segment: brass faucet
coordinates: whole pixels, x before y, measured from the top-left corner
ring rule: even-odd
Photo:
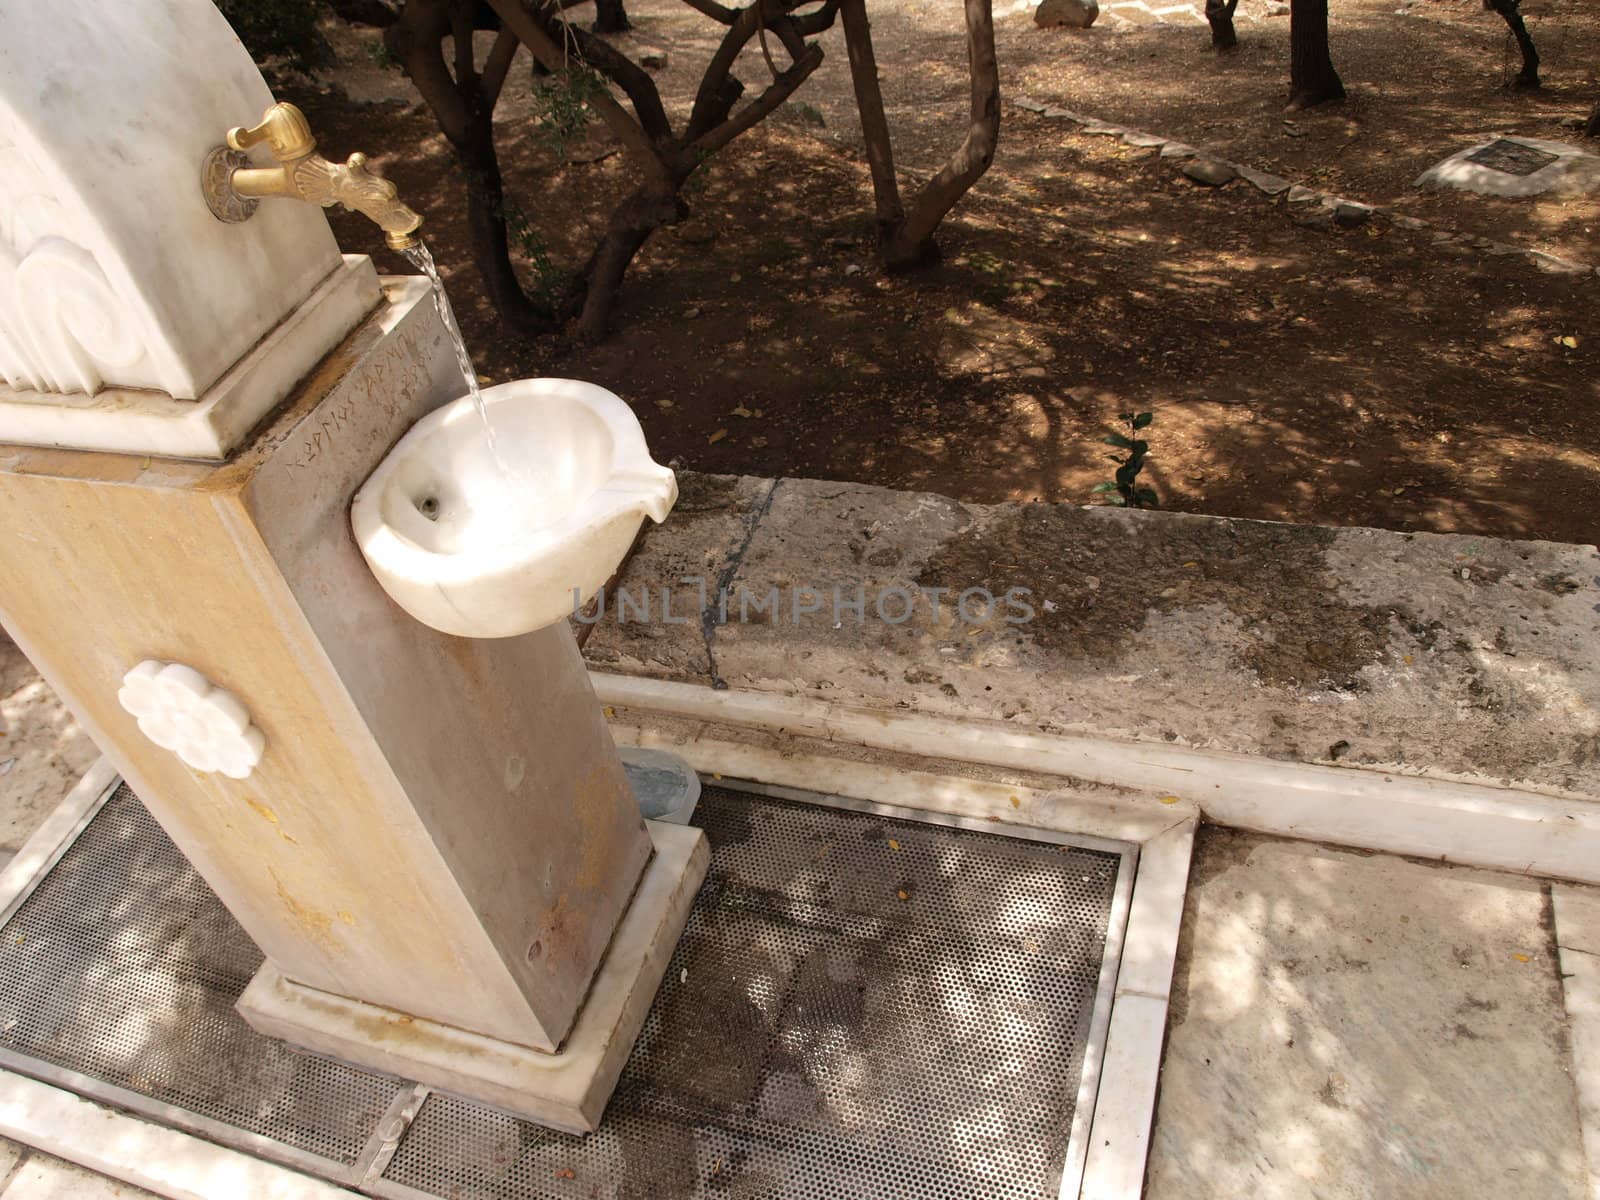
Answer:
[[[334,163],[316,153],[316,143],[305,115],[293,103],[279,102],[268,109],[257,126],[232,128],[226,135],[227,146],[213,149],[203,169],[203,189],[212,213],[227,222],[243,221],[253,214],[260,198],[276,196],[298,199],[328,208],[337,203],[367,216],[385,232],[387,246],[400,252],[418,244],[415,234],[423,219],[398,199],[395,185],[368,170],[365,154],[353,154],[343,163]],[[266,168],[252,167],[242,152],[264,141],[280,165]]]

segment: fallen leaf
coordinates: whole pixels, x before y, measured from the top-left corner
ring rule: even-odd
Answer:
[[[1160,803],[1167,805],[1175,804],[1179,802],[1179,797],[1174,795],[1166,795],[1159,798]]]
[[[714,444],[727,437],[728,431],[726,428],[720,428],[708,437],[708,444]]]
[[[575,1178],[575,1173],[573,1169],[569,1168],[561,1168],[554,1173],[554,1177],[558,1179],[570,1180]]]
[[[893,850],[900,850],[900,844],[897,840],[890,838],[888,841],[889,848]]]
[[[616,715],[614,707],[606,706],[603,710],[605,717],[609,719],[615,719]]]
[[[1557,343],[1567,348],[1577,348],[1578,344],[1578,340],[1575,336],[1569,335],[1563,335],[1556,339]]]
[[[1521,953],[1517,953],[1512,956],[1516,961],[1523,963],[1527,963],[1531,961],[1529,956]]]
[[[730,415],[741,418],[748,418],[752,416],[752,412],[741,404],[731,411]]]
[[[909,895],[907,891],[903,890],[897,891],[898,900],[905,901],[909,900]]]
[[[1019,797],[1013,794],[1014,795],[1009,796],[1009,802],[1014,807],[1020,807],[1021,801]]]

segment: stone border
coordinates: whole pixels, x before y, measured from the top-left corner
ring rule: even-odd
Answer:
[[[1591,1200],[1600,1200],[1600,892],[1557,884],[1550,889],[1564,1005],[1568,1017],[1572,1073],[1577,1093],[1580,1126],[1588,1167],[1588,1195]]]
[[[979,719],[959,719],[908,712],[856,709],[813,699],[590,671],[589,675],[602,704],[645,715],[653,725],[662,718],[721,726],[745,742],[766,737],[772,748],[745,751],[726,766],[707,767],[685,752],[700,770],[720,770],[734,778],[769,769],[803,738],[874,753],[1044,775],[1076,781],[1081,789],[1069,799],[1079,831],[1138,840],[1150,821],[1160,821],[1174,798],[1212,823],[1263,833],[1533,875],[1600,883],[1600,805],[1472,783],[1091,736],[1017,730]],[[1017,819],[1003,804],[983,815]],[[1102,790],[1107,786],[1134,790],[1132,795]]]
[[[93,1171],[175,1200],[356,1200],[357,1193],[180,1131],[155,1125],[66,1091],[8,1071],[0,1071],[0,1134]]]
[[[1512,256],[1523,258],[1536,267],[1554,273],[1581,276],[1600,276],[1600,267],[1521,246],[1436,227],[1427,221],[1297,184],[1285,178],[1209,154],[1192,145],[1019,96],[1011,101],[1016,107],[1052,120],[1065,120],[1080,126],[1079,132],[1093,136],[1114,136],[1133,148],[1155,150],[1161,159],[1203,161],[1234,172],[1270,200],[1283,196],[1287,205],[1315,204],[1326,212],[1329,223],[1353,228],[1374,217],[1413,233],[1431,229],[1434,245],[1453,244],[1478,251],[1489,257]]]

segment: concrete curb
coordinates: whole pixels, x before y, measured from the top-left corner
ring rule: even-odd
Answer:
[[[761,753],[780,757],[791,739],[812,738],[846,747],[1002,768],[1132,789],[1143,795],[1103,794],[1098,803],[1131,819],[1146,819],[1155,795],[1175,796],[1214,823],[1259,832],[1554,878],[1600,883],[1600,805],[1493,786],[1105,738],[1020,731],[975,719],[962,721],[910,713],[852,709],[816,700],[590,671],[601,704],[629,709],[631,722],[648,726],[654,714],[778,738]],[[667,745],[707,770],[682,744]]]

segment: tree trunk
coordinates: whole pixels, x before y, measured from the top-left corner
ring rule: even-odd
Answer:
[[[1211,29],[1212,47],[1219,50],[1230,49],[1238,46],[1234,24],[1234,17],[1239,0],[1206,0],[1204,12]]]
[[[1328,0],[1291,0],[1291,88],[1288,109],[1297,110],[1345,97],[1345,90],[1331,60],[1329,49],[1328,20]]]
[[[891,137],[882,99],[874,50],[864,0],[842,0],[840,11],[849,62],[875,197],[875,212],[879,243],[884,244],[905,217],[894,168]]]
[[[1600,103],[1597,104],[1584,128],[1583,132],[1588,136],[1600,137]]]
[[[939,254],[932,236],[948,210],[979,180],[991,163],[997,145],[1000,121],[1000,97],[991,0],[964,0],[968,46],[971,120],[964,141],[943,168],[920,190],[883,249],[884,266],[892,270],[905,269],[936,260]]]
[[[623,0],[596,0],[596,19],[593,30],[598,33],[611,34],[625,32],[633,28],[625,11]]]
[[[451,143],[464,170],[467,187],[467,219],[472,256],[495,311],[508,328],[518,333],[530,333],[555,327],[551,314],[542,313],[520,286],[510,255],[504,186],[489,120],[469,138]]]
[[[597,341],[605,336],[614,302],[628,267],[636,254],[654,230],[683,216],[686,210],[677,193],[679,182],[669,177],[657,177],[646,181],[615,210],[604,235],[586,267],[587,286],[581,313],[576,324],[576,335],[580,340]]]
[[[510,257],[503,183],[493,136],[493,109],[516,43],[507,35],[497,42],[484,76],[472,69],[470,56],[461,53],[466,42],[457,45],[458,70],[471,73],[462,79],[452,76],[443,59],[442,37],[462,32],[450,20],[462,13],[445,2],[428,3],[410,0],[397,22],[384,32],[385,45],[401,64],[434,114],[464,170],[467,187],[467,211],[472,257],[498,315],[511,329],[524,333],[553,324],[521,289]]]
[[[1485,6],[1498,14],[1504,19],[1516,41],[1522,56],[1522,69],[1511,85],[1517,88],[1538,88],[1540,84],[1538,69],[1540,58],[1520,12],[1520,0],[1485,0]]]

